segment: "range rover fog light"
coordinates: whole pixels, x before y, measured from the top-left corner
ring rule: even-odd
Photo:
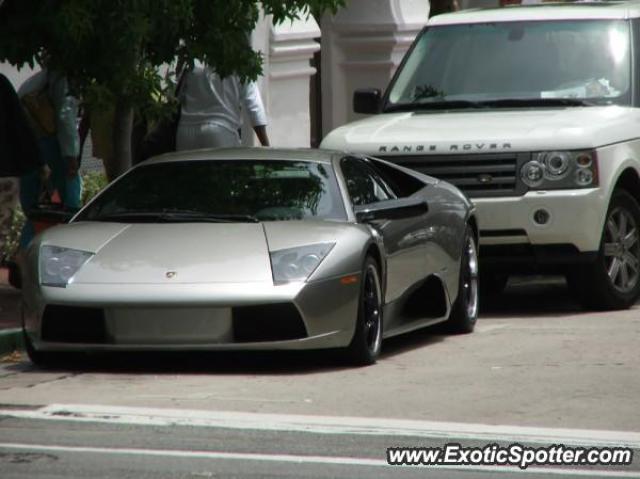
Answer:
[[[541,225],[545,225],[549,222],[550,218],[550,214],[547,210],[543,209],[539,209],[534,212],[533,219],[536,224]]]
[[[578,168],[575,174],[575,181],[577,185],[582,186],[587,186],[593,184],[594,176],[592,170],[585,168]]]
[[[521,172],[521,177],[523,181],[526,185],[530,187],[534,187],[538,186],[543,183],[545,169],[544,165],[537,161],[529,161],[522,167]]]

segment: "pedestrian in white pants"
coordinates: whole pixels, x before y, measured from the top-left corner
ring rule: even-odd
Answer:
[[[239,130],[242,124],[241,107],[245,108],[260,142],[264,146],[270,146],[266,130],[267,119],[260,93],[255,82],[242,83],[234,74],[223,79],[213,70],[197,60],[193,68],[186,72],[179,95],[181,102],[181,114],[176,136],[177,151],[213,147],[229,147],[240,146]]]

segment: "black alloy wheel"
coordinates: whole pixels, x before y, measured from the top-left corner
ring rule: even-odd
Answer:
[[[358,313],[354,335],[348,348],[348,352],[353,362],[359,365],[367,365],[375,363],[381,351],[383,320],[383,310],[382,291],[378,264],[372,257],[368,256],[364,263],[361,278],[361,283]]]
[[[479,279],[478,256],[476,243],[472,228],[468,226],[466,230],[461,257],[461,261],[459,277],[459,286],[458,295],[452,307],[450,316],[446,323],[447,328],[450,332],[460,334],[471,333],[474,329],[477,321],[479,309],[479,292],[480,284]]]

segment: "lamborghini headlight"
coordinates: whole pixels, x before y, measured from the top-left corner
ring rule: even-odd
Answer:
[[[79,269],[89,260],[93,253],[72,249],[47,245],[40,247],[39,264],[39,278],[42,285],[58,287],[66,287]]]
[[[531,160],[523,165],[520,171],[520,177],[523,183],[531,189],[555,189],[590,188],[598,186],[597,163],[596,151],[586,151],[555,151],[534,153]]]
[[[274,283],[279,284],[290,282],[306,280],[317,268],[336,243],[318,243],[294,248],[278,250],[270,252],[270,256]]]

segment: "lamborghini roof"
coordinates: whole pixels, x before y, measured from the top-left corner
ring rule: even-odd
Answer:
[[[239,148],[215,148],[184,151],[160,155],[147,161],[152,162],[177,161],[206,160],[279,160],[310,161],[315,162],[330,163],[334,157],[340,156],[344,156],[345,153],[335,151],[304,148],[297,149],[289,148],[259,148],[241,147]]]

